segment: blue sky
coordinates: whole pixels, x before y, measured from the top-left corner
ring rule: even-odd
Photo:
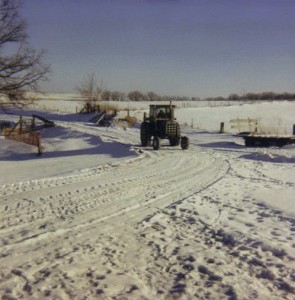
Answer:
[[[72,92],[77,84],[93,72],[98,79],[103,81],[108,89],[126,92],[137,89],[143,92],[153,91],[162,95],[180,95],[201,97],[214,96],[227,96],[232,93],[261,92],[265,91],[284,92],[295,92],[295,0],[41,0],[25,0],[21,13],[27,22],[31,45],[35,48],[44,48],[47,52],[45,59],[52,66],[52,73],[48,82],[42,84],[42,88],[48,91]]]

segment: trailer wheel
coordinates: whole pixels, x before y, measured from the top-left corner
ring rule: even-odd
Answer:
[[[159,150],[160,148],[160,138],[158,137],[154,137],[153,139],[153,143],[152,143],[154,151],[155,150]]]

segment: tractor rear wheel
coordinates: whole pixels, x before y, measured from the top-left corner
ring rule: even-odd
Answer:
[[[155,150],[159,150],[160,148],[160,138],[158,137],[154,137],[153,140],[153,149]]]
[[[151,141],[150,127],[149,124],[150,123],[144,122],[141,124],[140,133],[141,143],[143,147],[145,147],[149,145]]]
[[[189,141],[188,137],[185,136],[181,138],[181,143],[180,141],[181,147],[184,151],[185,150],[189,148]]]

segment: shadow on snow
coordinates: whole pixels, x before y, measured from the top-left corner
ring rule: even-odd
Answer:
[[[10,140],[5,140],[8,144],[8,146],[0,152],[0,161],[21,161],[34,159],[45,159],[63,157],[81,156],[81,160],[83,155],[105,155],[114,158],[120,158],[134,156],[134,152],[130,151],[130,145],[110,142],[103,142],[99,136],[95,136],[76,131],[72,131],[66,128],[57,126],[53,129],[49,128],[43,129],[41,134],[42,136],[41,146],[43,147],[43,151],[42,155],[36,158],[36,147],[22,143]]]

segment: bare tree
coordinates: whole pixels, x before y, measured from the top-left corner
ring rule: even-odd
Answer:
[[[107,101],[111,100],[111,91],[107,90],[103,90],[101,94],[101,98],[103,101]]]
[[[87,104],[93,107],[99,99],[103,90],[104,83],[101,80],[99,83],[94,73],[92,73],[87,76],[76,88],[76,89],[80,94],[85,102]]]
[[[230,101],[240,100],[239,99],[239,95],[238,95],[234,93],[233,93],[229,95],[227,99]]]
[[[128,92],[128,96],[129,100],[134,101],[140,101],[144,100],[145,96],[139,91],[133,91],[129,93]]]
[[[26,23],[20,16],[18,12],[21,4],[19,0],[0,0],[0,95],[6,95],[12,103],[24,103],[25,98],[22,91],[25,89],[37,89],[39,81],[48,79],[46,76],[49,71],[49,66],[43,63],[44,51],[31,49],[28,45],[28,37],[26,33]]]
[[[151,91],[152,92],[148,92],[147,95],[147,100],[150,101],[156,101],[160,99],[160,96],[155,93]]]
[[[125,97],[125,94],[121,92],[117,91],[113,91],[111,94],[111,99],[114,101],[124,101]]]

